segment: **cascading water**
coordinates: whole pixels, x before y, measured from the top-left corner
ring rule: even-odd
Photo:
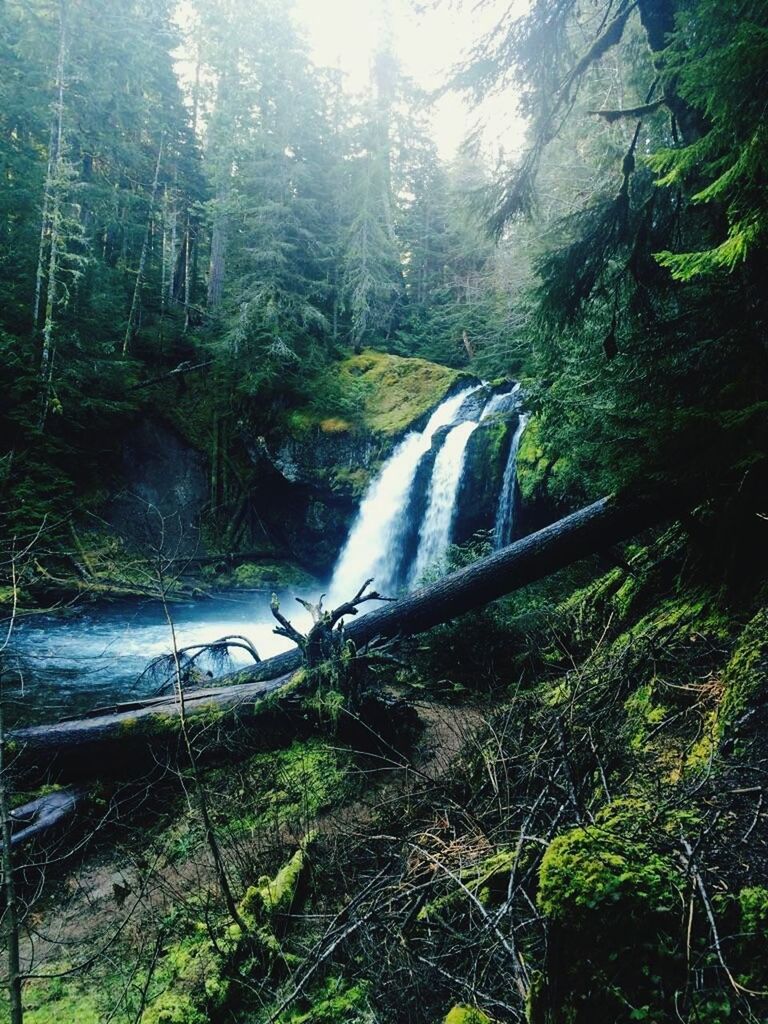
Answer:
[[[433,413],[423,431],[409,433],[394,452],[370,486],[363,500],[347,541],[338,560],[329,588],[329,605],[345,600],[355,593],[366,578],[373,578],[380,593],[393,593],[400,583],[401,543],[407,528],[405,514],[419,462],[429,451],[433,436],[440,428],[451,424],[468,395],[479,389],[479,384],[446,399]]]
[[[515,386],[510,390],[500,394],[493,395],[486,405],[481,416],[481,422],[491,416],[509,412],[515,408],[519,401],[520,384],[515,384]]]
[[[460,481],[464,465],[467,444],[471,435],[478,426],[478,421],[468,420],[457,425],[448,434],[443,445],[436,458],[429,490],[427,509],[420,528],[418,549],[410,577],[411,584],[418,581],[427,569],[439,563],[447,551],[451,538],[451,533]]]
[[[497,550],[511,542],[514,531],[514,518],[517,489],[517,456],[521,438],[528,420],[528,415],[521,413],[511,444],[503,478],[493,533],[493,547]]]

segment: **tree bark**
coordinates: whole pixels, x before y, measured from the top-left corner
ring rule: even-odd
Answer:
[[[159,145],[152,186],[147,220],[134,289],[122,351],[126,355],[132,338],[134,322],[137,314],[149,247],[150,235],[155,208],[165,140],[164,133]]]
[[[87,796],[87,790],[79,787],[70,787],[65,789],[55,790],[15,809],[9,813],[10,827],[8,835],[11,849],[18,847],[44,835],[48,837],[52,830],[61,828],[73,817]],[[5,849],[5,837],[2,844]]]
[[[682,502],[620,500],[608,497],[602,499],[529,536],[347,624],[345,636],[359,647],[376,638],[390,638],[420,633],[492,601],[631,536],[654,523],[670,517],[683,507]],[[9,734],[22,765],[36,765],[38,771],[57,757],[75,754],[96,746],[111,749],[135,740],[144,745],[179,737],[179,702],[174,696],[100,708],[80,719],[18,729]],[[302,653],[295,649],[218,680],[219,686],[192,692],[185,696],[185,713],[190,722],[221,725],[223,716],[247,725],[257,720],[263,698],[285,686],[302,662]],[[99,769],[99,760],[91,757],[89,761],[91,774]]]

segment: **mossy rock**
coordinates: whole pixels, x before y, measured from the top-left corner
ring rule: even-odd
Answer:
[[[554,839],[545,853],[540,867],[538,905],[548,917],[578,929],[580,921],[589,924],[594,913],[599,914],[604,928],[613,920],[623,928],[629,920],[671,912],[676,906],[683,881],[678,861],[671,851],[671,842],[685,817],[681,812],[654,820],[652,809],[641,800],[623,799],[615,802],[597,815],[594,823],[576,827]]]
[[[343,361],[339,367],[339,381],[350,389],[357,388],[362,400],[361,411],[363,426],[372,432],[390,436],[401,434],[441,402],[462,378],[462,374],[447,367],[418,358],[406,358],[375,351],[366,351]]]
[[[523,525],[526,531],[531,528],[536,529],[564,515],[573,506],[574,500],[566,481],[570,471],[569,460],[564,456],[551,454],[543,445],[541,420],[536,416],[531,416],[521,436],[517,454],[517,483],[521,506]]]
[[[482,422],[469,438],[466,450],[464,468],[458,493],[452,534],[455,543],[463,544],[480,531],[491,531],[494,526],[502,484],[517,420],[515,416],[493,416]]]
[[[463,1004],[458,1004],[451,1009],[444,1019],[443,1024],[492,1024],[492,1019],[485,1013],[475,1007],[468,1006]]]
[[[333,393],[329,393],[327,400],[345,410],[344,415],[331,415],[318,411],[322,403],[317,398],[311,406],[294,409],[289,413],[286,424],[292,436],[299,438],[315,431],[320,435],[340,437],[361,430],[389,438],[395,438],[427,416],[463,379],[474,380],[469,375],[423,359],[399,356],[377,351],[367,350],[342,360],[335,368],[333,374]],[[317,383],[321,394],[329,387],[321,380]]]
[[[680,907],[690,882],[678,855],[680,832],[694,834],[699,820],[693,811],[678,810],[662,812],[644,800],[623,798],[598,813],[594,821],[573,828],[551,841],[540,866],[537,904],[548,920],[548,950],[545,973],[530,992],[529,1019],[534,1022],[588,1024],[597,1021],[666,1020],[667,993],[679,984],[680,963],[685,957],[685,934],[680,927]],[[638,1006],[644,1016],[634,1015]]]

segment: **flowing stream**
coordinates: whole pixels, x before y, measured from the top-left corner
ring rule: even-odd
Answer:
[[[3,683],[9,706],[9,719],[50,720],[114,701],[146,698],[158,691],[158,677],[142,674],[150,661],[169,652],[172,644],[169,626],[160,602],[139,599],[92,607],[65,615],[34,615],[19,622],[14,629],[12,654],[5,657]],[[290,641],[274,635],[268,595],[230,593],[205,601],[170,605],[178,647],[212,642],[228,634],[247,635],[263,658],[291,648]],[[252,659],[242,651],[233,651],[232,668],[252,664]],[[201,661],[200,671],[221,672],[221,666]],[[304,616],[297,604],[292,620],[301,628]]]

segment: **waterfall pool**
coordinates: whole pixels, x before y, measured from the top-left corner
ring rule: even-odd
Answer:
[[[21,619],[16,625],[4,660],[3,693],[10,721],[43,721],[74,715],[99,705],[148,697],[157,691],[159,679],[141,674],[155,657],[172,652],[172,634],[160,602],[128,599],[114,604],[89,606],[66,613],[40,614]],[[262,659],[291,648],[291,642],[272,633],[275,623],[269,609],[269,596],[233,592],[205,601],[170,605],[178,647],[211,642],[225,635],[239,634],[250,638]],[[307,615],[294,601],[286,599],[283,608],[299,629],[305,627]],[[234,651],[231,668],[242,667],[253,660],[243,651]],[[218,674],[229,669],[201,661],[200,669]]]

